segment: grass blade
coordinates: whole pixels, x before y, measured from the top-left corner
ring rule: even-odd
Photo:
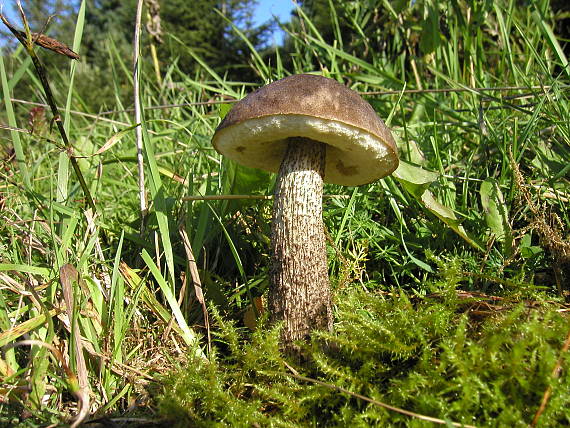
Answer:
[[[160,288],[164,295],[168,303],[177,322],[183,333],[182,337],[187,345],[192,348],[195,356],[205,357],[199,345],[198,337],[188,326],[175,297],[169,285],[160,272],[158,268],[146,250],[143,250],[141,254],[143,259]]]
[[[0,72],[3,91],[4,102],[9,125],[14,128],[18,127],[15,116],[12,101],[12,99],[8,82],[3,57],[3,53],[0,57]],[[22,144],[19,132],[14,130],[10,132],[11,136],[16,158],[24,184],[29,189],[31,185],[29,170],[27,168]]]

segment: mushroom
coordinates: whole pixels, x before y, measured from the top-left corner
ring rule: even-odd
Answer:
[[[399,163],[393,136],[371,106],[356,93],[334,80],[317,75],[299,74],[276,81],[251,93],[234,106],[219,125],[212,139],[213,145],[218,152],[243,165],[278,173],[275,186],[272,224],[269,308],[272,321],[283,321],[282,342],[286,348],[292,349],[294,340],[307,338],[313,329],[332,329],[333,318],[326,252],[326,240],[322,214],[323,182],[352,186],[370,183],[393,172]]]

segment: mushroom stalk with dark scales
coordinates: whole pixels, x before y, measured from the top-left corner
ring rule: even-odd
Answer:
[[[301,74],[282,79],[257,90],[236,104],[218,127],[213,138],[213,144],[216,150],[241,164],[279,173],[276,182],[271,236],[272,255],[270,279],[269,305],[273,321],[283,321],[282,341],[285,348],[294,349],[294,340],[306,338],[312,329],[332,329],[332,307],[326,255],[326,245],[322,215],[322,200],[323,182],[354,186],[372,182],[393,172],[399,163],[392,135],[370,106],[358,94],[335,81],[321,76]]]
[[[284,322],[282,341],[287,344],[307,337],[312,329],[331,329],[333,320],[326,252],[326,241],[322,216],[322,199],[326,146],[322,143],[303,138],[290,138],[286,152],[275,185],[272,227],[269,307],[272,319]]]

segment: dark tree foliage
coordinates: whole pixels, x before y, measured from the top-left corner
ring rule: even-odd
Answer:
[[[161,16],[165,33],[173,37],[165,37],[166,47],[161,50],[161,59],[166,62],[178,57],[181,69],[189,73],[195,71],[197,63],[190,53],[191,51],[215,70],[221,74],[228,73],[232,79],[250,81],[255,78],[250,69],[246,66],[250,57],[250,51],[245,42],[233,29],[230,20],[242,32],[256,49],[264,49],[270,28],[266,24],[256,28],[253,24],[253,11],[257,2],[253,0],[203,0],[192,2],[188,2],[184,0],[174,0],[162,3]]]
[[[243,65],[248,63],[249,53],[246,43],[232,29],[230,21],[243,32],[256,48],[263,48],[270,28],[266,25],[255,28],[252,18],[256,0],[195,0],[191,2],[184,0],[160,1],[160,18],[164,43],[157,48],[162,65],[167,65],[176,59],[182,71],[193,74],[197,68],[197,62],[192,56],[190,50],[213,69],[221,73],[230,70],[232,77],[239,78],[243,73]],[[108,44],[111,40],[121,54],[129,55],[133,38],[136,8],[136,0],[89,0],[87,10],[87,25],[84,40],[89,63],[100,64],[108,55]],[[243,76],[249,80],[251,71]],[[143,39],[143,44],[149,42]],[[146,14],[143,19],[146,23]]]
[[[83,40],[84,49],[88,62],[99,66],[105,64],[108,56],[108,42],[112,41],[119,51],[129,57],[130,47],[134,34],[136,7],[136,0],[88,0],[86,11],[86,25]]]
[[[331,20],[331,12],[329,0],[305,0],[299,3],[302,8],[325,41],[331,43],[335,38]],[[298,14],[294,13],[297,16],[298,18]]]

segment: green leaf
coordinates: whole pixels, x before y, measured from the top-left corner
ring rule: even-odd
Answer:
[[[557,38],[553,31],[545,19],[538,10],[532,12],[532,17],[535,22],[545,38],[549,43],[558,58],[561,68],[565,71],[566,75],[570,77],[570,64],[566,56],[562,47],[558,42]]]
[[[228,187],[223,191],[233,194],[266,194],[271,180],[271,174],[265,171],[240,165],[235,162],[225,159],[224,164],[227,174],[227,182],[225,183]]]
[[[20,264],[6,264],[2,263],[0,266],[0,272],[13,271],[17,272],[34,274],[43,276],[45,278],[49,278],[51,273],[51,269],[36,266]]]
[[[540,246],[532,245],[532,238],[530,234],[525,234],[522,238],[520,242],[520,246],[521,256],[526,259],[530,259],[535,257],[544,251]]]
[[[555,146],[548,145],[544,141],[540,140],[534,145],[534,152],[537,154],[531,162],[532,166],[539,170],[543,176],[552,177],[562,177],[568,169],[568,163],[564,158],[563,153],[560,153]]]
[[[483,251],[483,247],[473,238],[469,236],[455,215],[452,209],[440,203],[428,189],[431,183],[437,180],[439,174],[433,171],[429,171],[401,160],[399,166],[393,174],[396,179],[400,182],[407,192],[411,194],[422,206],[436,216],[472,246],[478,250]]]
[[[9,126],[16,129],[18,126],[12,102],[11,88],[9,86],[5,67],[3,57],[0,57],[0,76],[3,92],[3,97],[5,108],[5,114],[7,117]],[[12,130],[11,133],[12,142],[14,149],[17,163],[24,183],[28,189],[31,185],[31,180],[24,153],[23,145],[21,141],[19,132]]]
[[[221,119],[224,119],[225,117],[229,112],[232,108],[232,104],[225,103],[219,105],[219,115]]]
[[[421,195],[420,203],[433,214],[437,217],[453,230],[467,242],[475,248],[479,250],[483,251],[482,246],[472,238],[468,234],[460,223],[452,209],[440,203],[428,189]]]
[[[410,194],[417,198],[421,197],[421,196],[431,183],[435,182],[438,178],[439,174],[435,172],[427,170],[404,161],[400,161],[399,166],[393,174],[396,178]]]
[[[402,157],[404,157],[414,164],[422,166],[425,166],[427,162],[425,156],[423,152],[420,148],[415,140],[410,139],[403,143],[397,145],[398,149],[401,153]]]
[[[154,152],[153,144],[149,135],[144,118],[142,125],[143,133],[143,151],[145,164],[148,168],[149,187],[159,230],[159,234],[164,252],[165,258],[169,273],[169,278],[172,288],[174,289],[175,278],[174,259],[172,244],[170,239],[169,216],[170,212],[167,203],[167,199],[164,193],[164,189],[160,175],[159,169]]]
[[[188,346],[194,350],[194,356],[203,357],[203,353],[199,345],[199,340],[197,335],[188,326],[170,286],[162,275],[160,271],[147,251],[143,249],[141,255],[165,297],[179,326],[183,333],[182,337]]]
[[[128,127],[111,136],[103,146],[97,150],[93,156],[99,155],[105,152],[110,149],[115,145],[122,140],[123,137],[129,133],[138,126],[141,124],[135,124]]]
[[[439,12],[437,6],[437,2],[434,4],[427,4],[428,12],[426,17],[422,22],[422,31],[419,45],[421,52],[425,55],[434,52],[441,42],[439,37],[440,33],[439,26]]]
[[[509,255],[512,250],[512,236],[508,220],[507,206],[504,201],[503,195],[495,179],[488,178],[482,182],[480,189],[481,203],[485,213],[485,218],[487,225],[498,241],[504,243],[505,250]]]
[[[47,319],[46,314],[42,313],[14,326],[7,330],[0,333],[0,347],[4,346],[9,343],[30,332],[45,324]],[[62,309],[57,308],[49,311],[48,314],[51,318],[55,316],[62,312]]]

